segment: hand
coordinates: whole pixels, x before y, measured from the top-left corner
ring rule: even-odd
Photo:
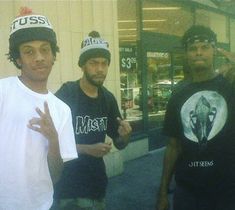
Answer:
[[[114,140],[114,143],[117,149],[123,149],[128,145],[130,137],[132,130],[132,129],[129,123],[123,120],[122,120],[118,117],[117,119],[119,124],[118,129],[118,131],[119,137]]]
[[[117,119],[119,123],[118,131],[120,138],[125,139],[123,140],[128,140],[131,134],[132,130],[131,126],[130,125],[127,121],[122,120],[118,117]]]
[[[102,157],[107,154],[109,153],[112,148],[112,143],[111,142],[107,143],[98,143],[90,145],[86,145],[89,146],[88,152],[87,153],[92,156],[97,157]]]
[[[36,112],[38,113],[39,117],[35,117],[30,120],[29,121],[28,127],[33,130],[40,133],[46,138],[50,141],[53,140],[58,140],[58,135],[56,130],[52,119],[50,113],[49,108],[47,102],[44,102],[44,112],[43,112],[38,108],[36,108]]]
[[[39,117],[35,117],[30,120],[29,121],[28,128],[40,133],[48,140],[49,144],[48,155],[47,154],[48,165],[51,177],[53,183],[56,183],[59,179],[63,166],[63,161],[61,157],[59,147],[58,134],[56,130],[52,119],[50,113],[49,108],[47,102],[44,102],[44,112],[42,111],[38,108],[36,108],[36,112],[38,113]]]
[[[221,48],[217,48],[217,51],[223,55],[225,57],[231,62],[234,63],[235,61],[235,53],[230,52],[225,50]]]
[[[223,75],[231,84],[234,84],[235,80],[235,53],[232,53],[220,48],[218,48],[217,51],[219,52],[229,60],[229,62],[222,65],[219,69],[218,73]]]

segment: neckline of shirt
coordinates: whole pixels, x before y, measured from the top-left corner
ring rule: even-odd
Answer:
[[[31,95],[35,97],[41,98],[43,99],[47,99],[51,93],[49,90],[48,93],[45,94],[39,93],[36,92],[27,87],[18,77],[15,77],[15,78],[17,81],[18,86],[26,92]]]

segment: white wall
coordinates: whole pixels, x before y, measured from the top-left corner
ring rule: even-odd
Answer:
[[[48,17],[54,27],[57,34],[58,44],[60,48],[60,52],[57,57],[53,70],[50,76],[48,86],[53,92],[57,90],[63,82],[70,80],[76,80],[82,75],[77,63],[80,51],[81,42],[87,35],[90,31],[95,30],[99,31],[102,37],[109,42],[112,57],[108,76],[104,85],[109,88],[120,101],[120,84],[119,61],[118,41],[117,18],[117,0],[51,0],[47,1],[39,0],[0,0],[0,12],[1,16],[0,21],[0,78],[11,75],[15,75],[20,72],[14,67],[13,63],[9,63],[5,55],[8,51],[8,43],[10,23],[19,13],[19,7],[26,6],[32,9],[34,13],[42,14]]]

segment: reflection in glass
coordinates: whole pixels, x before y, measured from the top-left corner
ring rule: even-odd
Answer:
[[[123,118],[130,122],[134,131],[141,131],[143,127],[142,124],[142,120],[143,116],[141,107],[142,103],[142,100],[141,102],[136,100],[141,89],[141,81],[140,70],[139,72],[137,68],[136,55],[136,47],[132,46],[125,46],[119,48],[120,56],[120,67],[121,79],[120,77],[121,83],[121,106]]]
[[[171,86],[172,86],[170,77],[171,63],[170,55],[169,53],[157,52],[147,52],[147,63],[148,69],[147,73],[148,81],[148,113],[149,125],[149,129],[153,128],[157,126],[160,126],[164,116],[167,102],[171,94]]]

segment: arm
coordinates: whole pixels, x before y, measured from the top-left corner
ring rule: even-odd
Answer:
[[[115,140],[114,138],[114,144],[116,148],[120,150],[121,149],[123,149],[128,145],[130,138],[132,130],[131,126],[130,125],[127,121],[123,120],[121,120],[118,116],[117,120],[119,124],[118,130],[119,138],[118,136]]]
[[[98,143],[94,144],[87,145],[83,144],[77,144],[77,150],[78,154],[84,154],[99,158],[99,157],[103,157],[105,155],[109,153],[112,147],[111,143]]]
[[[77,150],[78,154],[85,154],[90,155],[94,157],[102,157],[110,152],[110,151],[112,147],[112,143],[110,142],[106,143],[99,143],[87,145],[83,144],[77,144]],[[128,145],[132,129],[128,122],[125,121],[120,119],[121,118],[117,118],[117,119],[119,123],[118,131],[119,137],[114,139],[114,144],[117,149],[122,149],[126,147]]]
[[[224,64],[220,67],[218,72],[220,73],[218,74],[222,74],[232,85],[235,81],[235,53],[227,51],[223,49],[219,48],[217,48],[217,51],[221,54],[226,58],[228,62]]]
[[[47,157],[49,169],[51,177],[53,183],[57,182],[60,176],[61,172],[63,168],[63,161],[60,154],[59,143],[58,138],[58,134],[54,126],[54,124],[50,115],[48,105],[45,101],[44,106],[44,112],[43,112],[38,108],[36,108],[36,112],[38,113],[40,117],[38,118],[32,118],[29,122],[28,127],[33,130],[38,132],[45,136],[46,139],[47,137],[48,143],[48,155]]]
[[[132,129],[129,123],[130,122],[124,121],[126,120],[121,119],[121,115],[119,110],[117,102],[115,98],[111,93],[108,100],[105,100],[109,103],[110,103],[108,107],[109,107],[108,120],[108,124],[107,135],[113,139],[113,142],[116,148],[120,150],[125,148],[128,144],[130,140],[131,132],[132,134]]]
[[[48,138],[49,142],[49,146],[48,155],[47,160],[48,158],[48,164],[51,177],[54,184],[59,180],[63,167],[63,161],[60,154],[59,145],[58,137],[49,139]]]
[[[164,156],[163,169],[160,187],[158,195],[158,199],[156,207],[157,210],[167,210],[169,206],[168,197],[168,190],[171,179],[175,169],[176,162],[181,153],[181,147],[179,141],[175,138],[170,138],[170,140],[166,148],[165,154]]]
[[[217,48],[217,51],[223,55],[226,59],[229,59],[227,60],[233,64],[235,63],[235,53],[227,51],[221,48]]]
[[[77,150],[78,154],[85,154],[90,155],[94,157],[102,157],[107,154],[109,153],[112,148],[112,143],[110,142],[106,143],[99,143],[87,145],[83,144],[77,144]],[[125,121],[120,119],[121,118],[117,118],[117,119],[119,123],[118,131],[119,137],[113,140],[114,144],[117,149],[122,149],[126,147],[128,145],[132,129],[128,122]]]

